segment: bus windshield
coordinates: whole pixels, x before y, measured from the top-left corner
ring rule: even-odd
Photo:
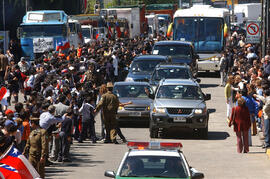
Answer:
[[[82,28],[82,33],[83,37],[90,38],[91,38],[90,33],[90,28]]]
[[[65,25],[31,25],[24,25],[26,26],[22,26],[22,36],[23,38],[30,37],[45,37],[60,36],[64,36],[64,38],[67,34],[67,29]]]
[[[176,17],[174,21],[174,40],[190,41],[194,43],[194,47],[196,52],[198,53],[221,52],[223,48],[223,26],[224,22],[222,18],[202,17]]]

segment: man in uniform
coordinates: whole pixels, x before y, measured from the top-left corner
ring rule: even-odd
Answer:
[[[113,84],[110,82],[108,82],[107,85],[108,92],[103,95],[102,95],[101,99],[98,104],[94,112],[95,113],[97,113],[101,108],[104,110],[102,110],[104,117],[104,121],[106,133],[106,136],[105,143],[110,143],[111,141],[116,144],[118,144],[117,140],[116,139],[117,132],[116,131],[117,126],[118,126],[116,118],[117,111],[119,106],[124,106],[130,104],[132,104],[132,102],[124,103],[120,103],[118,97],[114,94],[112,93],[113,89]]]
[[[27,141],[23,154],[25,155],[29,155],[29,161],[34,167],[38,172],[40,174],[41,178],[44,178],[45,176],[45,162],[48,149],[46,148],[48,147],[47,142],[47,134],[45,129],[40,128],[39,123],[39,118],[31,118],[30,120],[31,124],[32,132],[31,132],[28,140]]]

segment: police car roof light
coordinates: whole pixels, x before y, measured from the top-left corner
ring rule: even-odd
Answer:
[[[136,149],[140,150],[145,149],[163,149],[167,150],[165,149],[176,150],[181,150],[183,146],[182,143],[178,142],[159,142],[155,141],[147,142],[135,142],[129,141],[127,145],[129,149]]]

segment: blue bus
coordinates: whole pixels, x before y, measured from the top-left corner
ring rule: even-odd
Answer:
[[[69,35],[70,33],[68,21],[68,15],[64,11],[54,10],[42,10],[38,11],[28,11],[24,17],[23,16],[23,21],[18,29],[18,36],[20,39],[23,56],[29,60],[33,60],[39,57],[47,50],[52,49],[56,49],[57,44],[62,43],[69,43]]]

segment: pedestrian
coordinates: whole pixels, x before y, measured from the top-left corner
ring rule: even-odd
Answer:
[[[9,63],[8,58],[3,54],[3,50],[1,48],[0,50],[0,84],[3,85],[4,83],[4,78],[6,71],[7,68]]]
[[[226,80],[227,80],[228,64],[227,54],[224,52],[223,51],[222,56],[220,60],[220,65],[219,63],[220,67],[220,78],[221,76],[220,86],[225,86]]]
[[[238,104],[239,105],[232,108],[232,112],[229,123],[229,127],[234,126],[234,131],[236,132],[237,140],[237,152],[240,153],[245,152],[243,153],[248,153],[249,151],[248,130],[249,131],[251,124],[250,116],[248,108],[245,104],[247,102],[241,96],[237,101]]]
[[[61,124],[61,129],[59,134],[60,138],[60,143],[58,158],[58,162],[71,162],[71,160],[69,158],[69,153],[70,145],[72,137],[72,120],[73,110],[70,108],[69,108],[64,115],[64,119],[62,123]]]
[[[95,131],[95,127],[94,112],[94,107],[91,103],[92,101],[91,97],[87,97],[85,101],[83,103],[80,109],[79,108],[79,113],[81,113],[82,117],[82,128],[80,136],[78,142],[82,143],[87,137],[87,133],[89,129],[90,132],[90,136],[92,141],[92,143],[96,143],[97,139]]]
[[[46,157],[47,153],[46,153],[48,145],[47,143],[48,141],[48,137],[45,129],[40,128],[39,123],[39,118],[30,118],[30,120],[32,131],[30,134],[29,138],[27,141],[23,154],[26,156],[28,155],[29,157],[29,161],[38,172],[40,174],[41,178],[45,178],[45,165]]]
[[[113,93],[113,84],[110,82],[107,83],[107,88],[108,90],[106,94],[102,95],[101,99],[98,104],[94,112],[96,113],[97,112],[102,108],[104,110],[102,110],[104,117],[104,121],[105,125],[106,135],[104,143],[109,143],[114,142],[112,143],[118,144],[118,143],[116,139],[117,132],[116,129],[118,125],[117,122],[116,117],[117,111],[119,106],[123,106],[122,107],[129,104],[132,104],[132,102],[124,103],[120,103],[118,97],[114,94]]]
[[[265,138],[264,139],[264,143],[263,148],[270,148],[270,122],[269,124],[270,116],[270,90],[268,89],[263,92],[263,96],[262,96],[256,94],[253,96],[259,99],[264,103],[263,108],[264,127],[264,134]]]
[[[229,122],[230,117],[232,108],[233,106],[233,91],[232,86],[234,82],[234,78],[233,76],[229,76],[227,82],[226,86],[225,87],[225,96],[227,107],[227,121]]]
[[[101,135],[102,139],[105,139],[105,131],[106,133],[104,122],[104,116],[102,110],[102,108],[100,112],[101,126]],[[101,96],[106,93],[107,93],[107,89],[106,84],[102,84],[100,87],[98,96],[97,97],[97,105],[101,99]]]

